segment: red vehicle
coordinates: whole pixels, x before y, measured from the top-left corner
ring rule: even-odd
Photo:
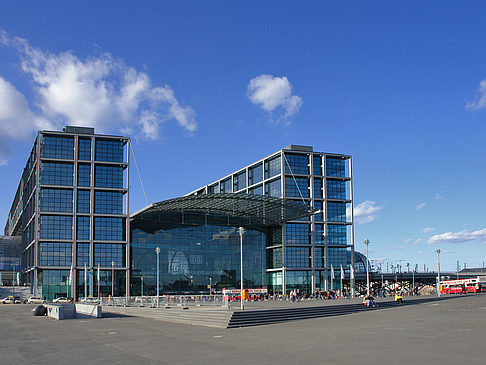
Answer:
[[[440,281],[440,290],[441,294],[452,294],[471,293],[475,293],[486,292],[486,277],[482,276],[477,276],[479,277],[465,279],[455,280]]]

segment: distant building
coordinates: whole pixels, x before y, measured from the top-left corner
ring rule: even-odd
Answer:
[[[129,196],[129,138],[125,137],[94,134],[94,128],[67,127],[61,132],[39,130],[19,183],[5,229],[7,235],[21,237],[21,282],[32,286],[33,293],[51,299],[58,296],[84,296],[85,266],[89,295],[97,295],[97,277],[96,268],[100,267],[100,288],[103,293],[111,292],[112,269],[114,273],[116,295],[125,295],[128,280],[129,256],[128,236],[129,232],[128,206]]]
[[[17,274],[20,270],[21,244],[20,237],[12,236],[0,236],[0,285],[6,285],[17,284]]]

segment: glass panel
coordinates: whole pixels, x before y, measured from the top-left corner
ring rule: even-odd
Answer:
[[[70,270],[40,270],[38,275],[39,295],[41,296],[45,296],[47,301],[51,301],[55,298],[63,296],[63,298],[67,296],[70,288],[69,279],[70,274]]]
[[[39,234],[40,239],[72,239],[72,216],[60,216],[40,215]]]
[[[252,185],[262,181],[263,179],[263,165],[264,164],[260,163],[258,164],[253,166],[248,169],[248,175],[249,185]]]
[[[308,224],[290,223],[285,223],[285,240],[286,244],[310,244],[310,227]]]
[[[267,268],[270,269],[277,268],[281,268],[283,263],[282,247],[278,247],[278,248],[269,249],[266,251],[267,255]]]
[[[64,212],[68,213],[73,211],[73,190],[57,189],[41,188],[40,192],[40,196],[39,205],[40,211],[49,212]]]
[[[323,218],[324,216],[322,211],[323,207],[323,203],[320,201],[314,201],[313,205],[314,205],[315,208],[321,211],[320,213],[314,215],[314,220],[317,221],[322,221],[325,219]]]
[[[324,228],[322,224],[315,224],[314,229],[314,244],[317,245],[323,245],[324,243],[324,237],[323,232],[324,234]]]
[[[327,236],[328,244],[339,244],[346,245],[347,243],[347,226],[343,225],[336,225],[328,224],[327,229]]]
[[[77,220],[77,239],[80,240],[89,240],[90,238],[90,217],[78,217]]]
[[[91,160],[91,139],[87,138],[80,138],[79,141],[79,148],[78,159],[81,160]]]
[[[78,190],[78,198],[77,202],[78,206],[77,211],[79,213],[90,213],[90,191],[88,190]]]
[[[99,191],[95,191],[95,213],[108,214],[123,214],[123,192]]]
[[[298,289],[301,294],[311,294],[311,271],[286,271],[286,279],[287,291],[290,292],[291,290]]]
[[[121,241],[125,239],[125,230],[124,219],[122,218],[94,217],[94,240],[115,241]]]
[[[73,186],[73,164],[68,163],[48,162],[44,162],[40,164],[40,169],[41,179],[40,177],[41,184],[52,185]]]
[[[123,162],[123,156],[124,144],[122,141],[112,140],[104,140],[96,139],[95,160],[98,161],[121,162]]]
[[[269,195],[275,197],[281,197],[281,182],[280,178],[277,179],[266,183],[265,188],[266,195]]]
[[[265,179],[267,179],[277,175],[280,174],[281,170],[281,157],[279,156],[265,161]]]
[[[126,257],[126,252],[124,244],[115,244],[95,243],[94,248],[94,256],[95,266],[98,266],[98,264],[102,267],[112,267],[112,260],[114,263],[114,267],[125,267]]]
[[[219,183],[218,183],[208,186],[208,194],[215,194],[219,193]]]
[[[309,178],[293,177],[285,177],[285,197],[300,197],[309,198]]]
[[[323,268],[325,267],[324,262],[324,248],[322,247],[315,247],[314,250],[314,267],[317,268]]]
[[[314,187],[313,185],[314,191],[314,198],[321,198],[323,197],[322,192],[322,180],[320,179],[314,179],[314,183],[313,181]]]
[[[332,180],[328,180],[326,181],[327,187],[327,198],[330,199],[346,199],[346,182],[344,181]]]
[[[260,185],[253,188],[251,188],[248,190],[248,194],[255,195],[263,195],[263,187],[264,186]]]
[[[333,202],[327,202],[327,219],[328,221],[339,222],[346,222],[346,205],[345,203]]]
[[[71,266],[72,256],[72,243],[63,243],[41,242],[39,245],[39,250],[40,266]]]
[[[321,157],[322,156],[313,156],[313,174],[315,175],[322,176]]]
[[[224,193],[232,193],[232,187],[231,178],[229,178],[222,181],[221,182],[221,192]]]
[[[328,176],[332,176],[345,177],[346,172],[345,171],[345,160],[330,157],[326,157],[326,175]]]
[[[234,190],[235,192],[239,190],[244,189],[246,186],[246,172],[244,171],[235,175],[234,176]]]
[[[77,266],[84,266],[84,264],[89,265],[90,243],[78,243],[77,246]]]
[[[91,167],[92,166],[83,164],[79,164],[78,167],[78,185],[81,186],[89,187],[90,185]]]
[[[340,268],[341,263],[342,264],[344,268],[347,262],[347,249],[345,248],[335,248],[329,247],[328,250],[328,267],[333,266],[335,270],[339,268],[340,270]]]
[[[119,166],[110,166],[97,165],[95,168],[95,186],[98,187],[119,188],[123,188],[123,167]]]
[[[285,154],[286,161],[284,164],[285,168],[285,172],[289,174],[298,174],[307,175],[309,174],[308,157],[307,155],[299,155],[289,154]]]
[[[48,136],[44,135],[42,139],[41,148],[41,157],[49,158],[68,159],[74,159],[74,138],[70,137]]]

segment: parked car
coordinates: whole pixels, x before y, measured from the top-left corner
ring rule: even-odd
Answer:
[[[84,298],[80,301],[83,303],[88,304],[99,304],[98,298],[92,297],[86,297],[88,298]]]
[[[14,298],[14,304],[24,304],[26,303],[25,299],[20,298],[22,297],[16,296]]]
[[[64,297],[58,297],[53,300],[53,303],[67,303],[69,302],[68,298]]]
[[[44,302],[43,298],[39,297],[36,297],[32,296],[34,297],[29,297],[27,301],[28,304],[43,304]]]
[[[15,297],[13,296],[8,296],[2,300],[2,303],[5,304],[14,304]]]

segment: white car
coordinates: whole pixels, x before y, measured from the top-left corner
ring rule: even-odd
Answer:
[[[57,297],[59,298],[55,298],[53,301],[53,303],[67,303],[70,301],[65,297]]]
[[[43,298],[39,297],[30,297],[29,299],[28,297],[27,303],[30,304],[43,304],[44,302]]]
[[[99,304],[98,298],[92,297],[88,297],[81,300],[82,303],[91,304]]]

